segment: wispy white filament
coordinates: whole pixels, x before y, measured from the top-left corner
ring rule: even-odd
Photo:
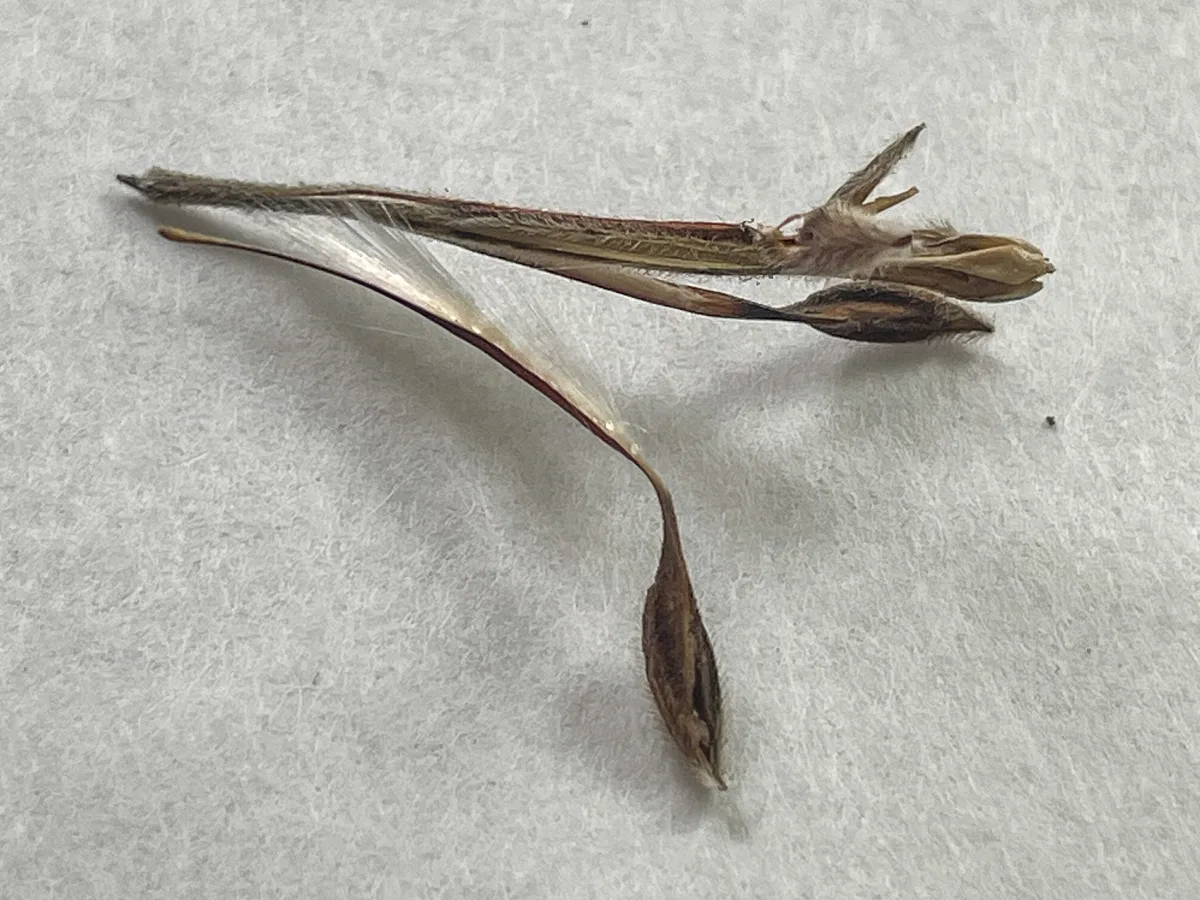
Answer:
[[[424,246],[401,230],[387,228],[359,209],[353,217],[330,217],[260,211],[254,217],[272,234],[283,234],[299,248],[298,255],[374,284],[486,339],[509,354],[550,383],[562,395],[633,454],[641,457],[640,448],[633,439],[631,426],[622,417],[596,375],[586,370],[578,360],[569,360],[549,321],[531,301],[525,311],[536,332],[519,332],[512,320],[502,324],[483,310],[470,293]]]

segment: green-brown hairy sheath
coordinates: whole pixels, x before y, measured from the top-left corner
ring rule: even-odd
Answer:
[[[871,200],[867,199],[915,143],[924,126],[917,126],[899,137],[841,185],[823,204],[774,226],[591,216],[456,199],[357,185],[284,185],[211,178],[154,168],[142,175],[117,177],[156,202],[340,216],[364,214],[386,226],[405,230],[657,304],[707,316],[802,322],[837,337],[868,341],[916,341],[947,334],[991,331],[989,324],[952,303],[952,299],[999,302],[1029,297],[1044,287],[1039,279],[1055,270],[1038,247],[1017,238],[958,232],[948,226],[908,227],[878,215],[915,195],[916,188]],[[872,323],[873,306],[857,302],[853,290],[815,319],[805,300],[779,310],[718,291],[680,284],[647,275],[646,271],[728,276],[802,275],[887,283],[890,301]],[[951,314],[948,308],[919,325],[932,294],[959,311]],[[830,319],[839,311],[846,316],[840,323]]]

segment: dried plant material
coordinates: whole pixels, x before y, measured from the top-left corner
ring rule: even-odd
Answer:
[[[927,287],[961,299],[986,302],[1004,302],[1028,297],[1040,291],[1044,285],[1036,279],[1055,270],[1039,249],[1028,243],[1014,238],[999,238],[983,235],[951,235],[930,229],[914,232],[921,244],[921,255],[896,263],[885,263],[876,269],[874,276],[891,279],[910,285]]]
[[[792,312],[803,316],[808,324],[828,334],[846,339],[876,342],[905,342],[923,340],[936,336],[992,331],[991,325],[960,306],[931,291],[879,281],[840,283],[812,294],[803,302],[788,309]]]
[[[403,234],[386,230],[350,209],[350,215],[340,223],[286,215],[269,216],[267,222],[302,248],[294,252],[173,228],[161,228],[159,234],[172,241],[234,249],[287,261],[361,285],[409,309],[480,350],[556,404],[608,446],[637,466],[654,488],[664,523],[657,574],[646,596],[643,615],[643,645],[648,683],[668,730],[689,764],[707,786],[725,789],[721,765],[722,708],[716,659],[698,610],[685,559],[673,499],[663,479],[651,465],[605,397],[576,372],[569,371],[549,354],[527,344],[484,313],[454,277]]]
[[[794,241],[793,257],[785,266],[786,271],[851,278],[880,279],[895,283],[932,289],[950,298],[995,302],[1024,298],[1040,291],[1044,285],[1037,280],[1055,269],[1039,248],[1018,238],[976,234],[960,234],[948,225],[911,228],[875,217],[917,194],[916,187],[868,202],[867,198],[911,148],[924,127],[920,125],[903,134],[839,187],[821,207],[789,218],[774,231],[780,241]]]
[[[834,336],[865,341],[921,340],[947,334],[992,330],[964,310],[942,306],[928,322],[949,321],[949,328],[894,328],[893,304],[923,307],[935,291],[946,304],[952,299],[997,302],[1027,297],[1042,289],[1041,277],[1055,270],[1038,248],[1018,238],[960,233],[945,225],[911,227],[878,216],[918,193],[916,188],[871,200],[867,199],[915,143],[924,126],[917,126],[898,138],[839,187],[822,206],[786,218],[779,226],[601,217],[484,203],[355,185],[294,186],[209,178],[154,168],[140,176],[118,176],[120,180],[156,202],[340,216],[364,214],[390,228],[403,229],[659,305],[708,316],[802,322]],[[869,304],[858,304],[852,315],[856,328],[831,327],[810,317],[809,300],[779,310],[720,292],[659,279],[636,270],[727,276],[798,275],[887,282],[890,300],[879,324],[868,323]]]
[[[992,333],[992,326],[960,306],[930,290],[882,281],[847,282],[811,295],[803,301],[783,308],[770,307],[716,290],[668,281],[623,267],[576,260],[546,251],[507,247],[464,239],[454,242],[464,248],[531,267],[662,306],[711,317],[797,322],[842,339],[872,342],[916,341],[971,332]],[[902,307],[908,308],[908,317],[922,319],[928,327],[899,328],[895,319]],[[840,315],[828,305],[834,296],[842,297]],[[883,318],[871,323],[870,312],[878,307]],[[890,305],[887,309],[877,306],[886,297]],[[936,300],[936,311],[930,309]]]

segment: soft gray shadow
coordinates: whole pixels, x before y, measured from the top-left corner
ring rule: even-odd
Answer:
[[[691,774],[660,721],[648,688],[629,673],[599,664],[563,675],[560,692],[564,696],[561,728],[553,732],[552,746],[574,766],[582,759],[586,767],[602,773],[615,793],[633,798],[649,812],[666,816],[671,831],[690,832],[706,824],[718,806],[716,795]]]
[[[690,385],[686,396],[644,395],[632,397],[624,405],[632,421],[650,426],[649,452],[678,495],[681,511],[689,510],[688,497],[700,491],[710,507],[735,518],[738,508],[775,512],[762,518],[774,524],[756,531],[754,516],[741,519],[739,533],[777,547],[782,554],[803,546],[808,552],[837,538],[827,528],[842,500],[805,461],[807,448],[834,441],[852,454],[863,444],[861,431],[883,421],[876,413],[879,400],[866,391],[840,391],[841,414],[832,422],[800,424],[789,448],[777,448],[777,452],[752,452],[731,420],[745,408],[755,408],[766,384],[771,386],[777,414],[815,401],[837,383],[857,383],[950,370],[967,378],[971,372],[994,372],[1002,363],[960,342],[943,341],[929,344],[893,345],[852,345],[851,355],[831,364],[814,363],[801,346],[793,350],[782,348],[770,359],[730,365],[723,359],[719,377]],[[686,457],[686,464],[673,464],[665,448],[676,448],[675,457]],[[925,434],[934,445],[936,430],[915,430],[906,434]],[[791,385],[781,410],[779,385]],[[729,471],[729,460],[736,460],[737,472]],[[854,440],[846,433],[853,421]],[[706,453],[688,449],[702,445]]]
[[[814,370],[815,363],[804,357],[804,349],[783,350],[765,363],[760,359],[733,367],[723,364],[720,379],[700,384],[688,395],[686,403],[679,403],[678,398],[644,397],[631,400],[630,409],[648,409],[647,416],[666,422],[680,440],[694,440],[698,434],[715,433],[723,419],[711,410],[736,409],[756,399],[764,383],[794,385],[793,403],[802,404],[806,398],[825,390],[830,381],[857,382],[870,379],[919,372],[922,368],[963,373],[971,371],[994,371],[1003,365],[982,350],[979,342],[944,340],[926,343],[889,345],[849,343],[850,353],[832,369]]]
[[[957,372],[963,374],[968,372],[993,371],[1004,366],[982,348],[985,337],[978,340],[950,339],[936,340],[928,343],[896,345],[855,344],[851,353],[837,368],[845,381],[858,381],[910,372],[920,368]]]

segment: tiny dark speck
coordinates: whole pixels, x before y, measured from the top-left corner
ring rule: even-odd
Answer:
[[[591,24],[589,19],[583,19],[585,20],[581,20],[580,25],[583,27],[587,27]]]
[[[1057,423],[1056,417],[1052,415],[1045,416],[1045,425],[1050,428],[1054,428]]]

